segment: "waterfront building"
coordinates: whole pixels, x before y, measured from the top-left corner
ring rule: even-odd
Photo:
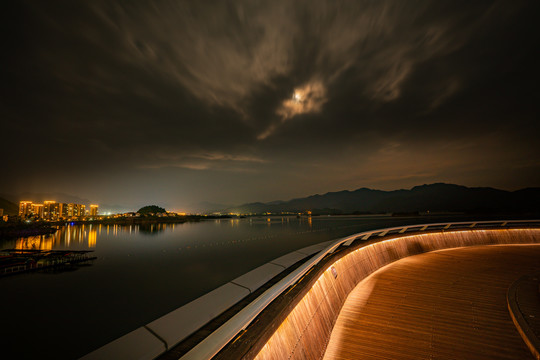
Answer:
[[[68,217],[72,217],[76,215],[74,215],[75,208],[75,204],[71,203],[67,204],[67,215]]]
[[[68,217],[68,204],[64,203],[60,203],[59,206],[59,218],[60,218],[64,219]]]
[[[44,202],[43,217],[44,219],[53,221],[58,220],[60,213],[60,204],[57,202],[52,200],[48,200]]]
[[[86,206],[81,204],[78,204],[70,203],[68,204],[64,204],[64,209],[65,207],[67,212],[66,217],[70,218],[75,217],[85,216],[86,214]]]
[[[98,205],[93,204],[91,205],[90,206],[90,216],[97,216],[98,214]]]
[[[70,203],[68,204],[67,205],[67,217],[75,217],[84,216],[86,211],[85,209],[85,205]]]
[[[82,217],[87,215],[86,206],[87,205],[71,203],[60,203],[53,200],[47,200],[42,204],[38,204],[31,201],[21,201],[19,205],[19,216],[23,219],[33,217],[38,219],[42,219],[50,221],[56,221],[65,219]],[[95,215],[97,215],[98,205],[91,205],[96,208],[94,209]]]
[[[31,215],[32,215],[32,201],[20,201],[19,206],[19,215],[21,218],[25,218]]]
[[[33,216],[39,218],[39,219],[43,219],[44,211],[44,204],[40,204],[34,203],[31,206],[31,211]]]

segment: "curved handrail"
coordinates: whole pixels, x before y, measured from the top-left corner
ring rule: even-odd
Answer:
[[[337,240],[311,258],[262,294],[188,352],[179,359],[184,360],[197,360],[210,359],[214,356],[238,334],[248,326],[269,304],[303,276],[314,266],[327,255],[334,252],[341,245],[349,246],[354,240],[367,240],[374,235],[384,236],[393,233],[417,232],[431,229],[443,230],[463,228],[472,228],[491,225],[504,228],[516,224],[531,224],[540,225],[540,220],[493,220],[485,221],[452,222],[410,225],[360,232]]]

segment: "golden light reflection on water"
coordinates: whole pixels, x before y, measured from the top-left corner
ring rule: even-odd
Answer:
[[[128,234],[137,233],[148,233],[157,234],[169,228],[174,230],[174,224],[155,224],[133,225],[126,226],[118,225],[112,225],[91,224],[87,225],[62,226],[56,233],[52,234],[16,238],[14,245],[2,245],[2,247],[14,247],[20,250],[42,250],[65,249],[93,249],[97,247],[98,239],[103,233],[103,236],[117,236],[124,233]]]
[[[47,238],[43,236],[34,236],[26,238],[22,238],[17,240],[15,248],[22,250],[52,250],[53,246],[53,242],[51,238]]]
[[[96,247],[97,239],[97,230],[95,229],[90,229],[88,236],[88,245],[90,248],[94,248]]]

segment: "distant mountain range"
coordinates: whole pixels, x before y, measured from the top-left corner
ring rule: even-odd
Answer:
[[[231,208],[234,206],[231,204],[226,204],[216,203],[205,201],[189,204],[186,208],[193,213],[208,213],[219,212],[223,210],[224,209]]]
[[[317,194],[303,198],[298,198],[287,201],[276,201],[265,203],[258,202],[235,206],[204,202],[198,204],[197,212],[208,212],[262,213],[299,212],[311,211],[315,214],[387,213],[442,212],[489,212],[540,213],[540,188],[528,188],[511,192],[487,187],[467,187],[453,184],[435,183],[435,184],[416,186],[409,190],[402,190],[386,191],[363,188],[352,191],[329,192],[322,195]],[[18,200],[31,200],[37,202],[50,199],[62,202],[89,204],[88,200],[74,196],[60,193],[50,194],[34,194],[28,193],[13,197],[4,196],[0,197],[0,208],[4,209],[4,213],[13,215],[18,213]],[[100,212],[105,211],[117,212],[128,211],[119,205],[100,205]]]
[[[256,213],[302,212],[309,211],[315,213],[378,213],[443,212],[540,212],[540,188],[528,188],[512,192],[486,187],[475,187],[471,188],[454,184],[436,183],[435,184],[416,186],[409,190],[384,191],[362,188],[352,191],[331,192],[321,195],[316,195],[284,201],[276,201],[268,203],[250,203],[222,210],[225,212]]]

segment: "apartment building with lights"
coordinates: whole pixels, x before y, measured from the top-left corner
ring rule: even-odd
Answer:
[[[82,204],[68,203],[60,203],[53,200],[47,200],[42,204],[38,203],[34,203],[31,201],[21,201],[19,204],[19,218],[26,219],[32,218],[53,221],[73,218],[77,218],[88,215],[94,216],[98,216],[98,205],[91,205],[90,213],[87,215],[86,206]]]

